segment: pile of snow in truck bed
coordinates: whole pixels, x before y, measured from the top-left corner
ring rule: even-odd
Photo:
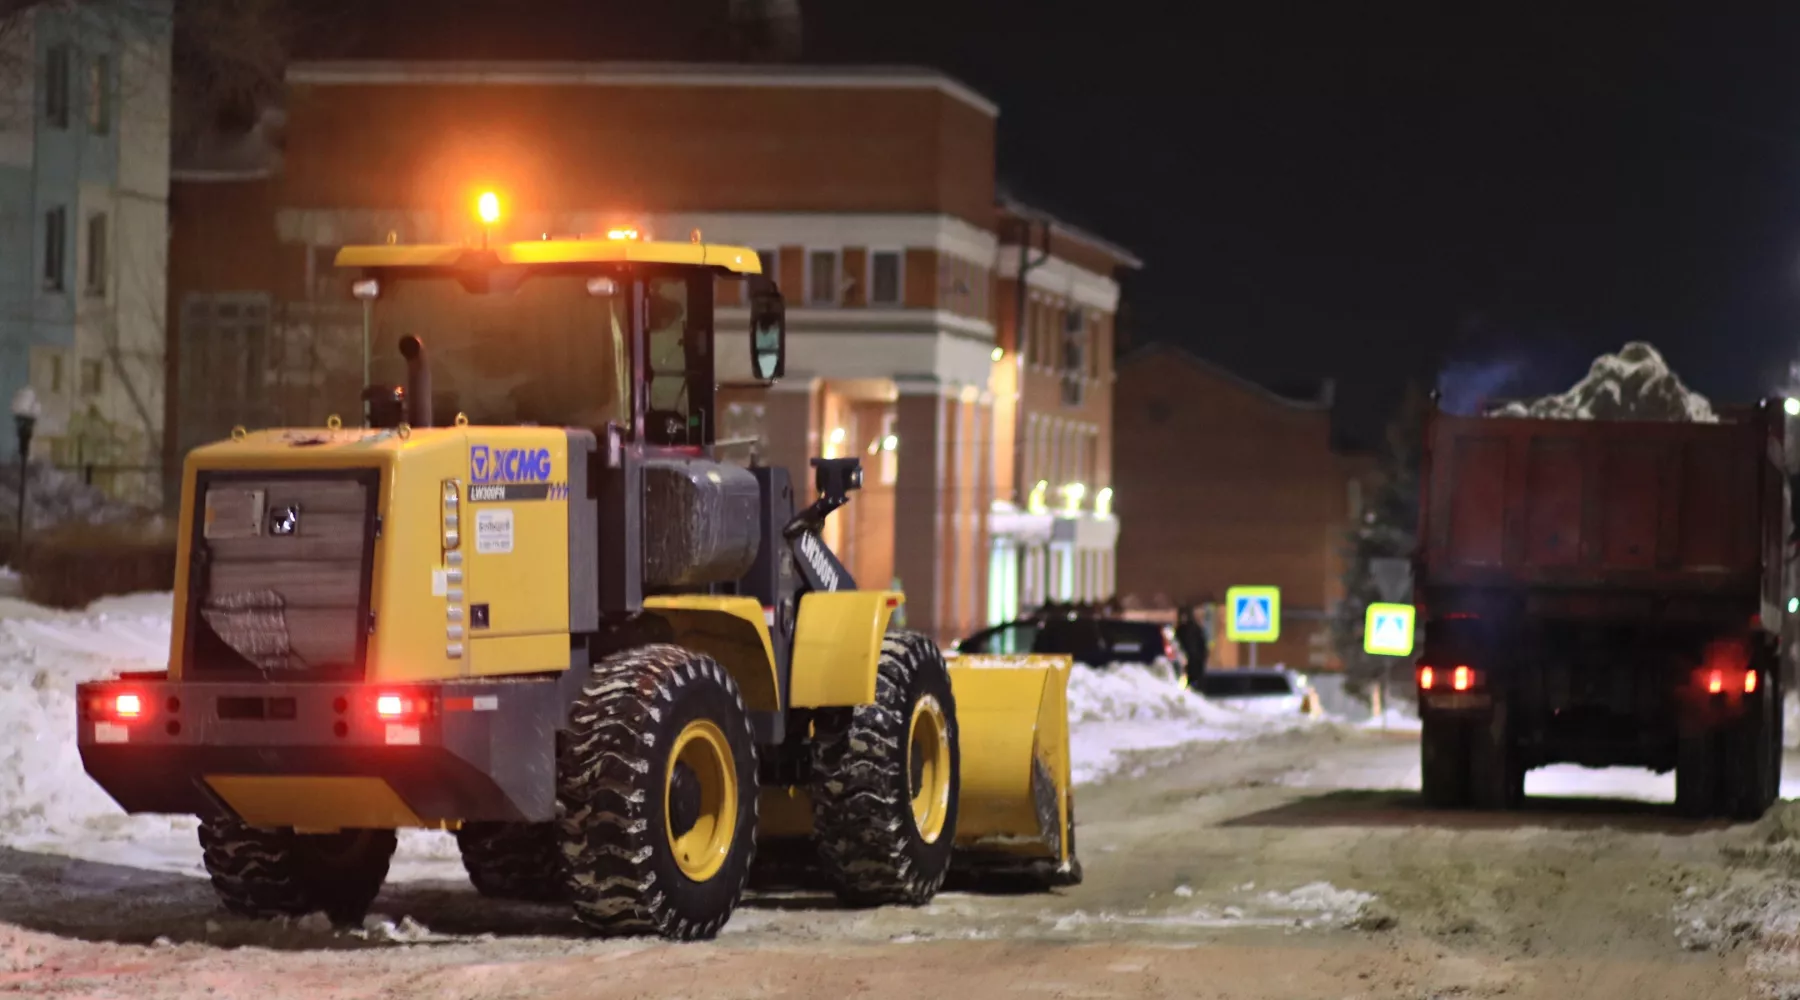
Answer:
[[[1626,344],[1618,354],[1604,354],[1594,361],[1587,376],[1566,392],[1527,402],[1513,402],[1492,412],[1489,416],[1561,419],[1601,419],[1715,422],[1719,420],[1708,399],[1686,388],[1654,347],[1641,341]]]
[[[81,613],[50,612],[0,592],[0,843],[19,849],[162,871],[202,874],[193,818],[125,815],[84,773],[75,742],[75,684],[130,670],[156,670],[166,665],[172,601],[167,594],[108,599]],[[1307,724],[1307,719],[1254,716],[1216,705],[1181,687],[1167,672],[1126,664],[1100,670],[1077,666],[1068,688],[1074,773],[1081,784],[1118,772],[1132,754],[1195,742],[1240,739]],[[400,880],[463,878],[453,838],[443,833],[408,831],[390,877]]]

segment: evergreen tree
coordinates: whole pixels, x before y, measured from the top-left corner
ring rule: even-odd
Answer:
[[[1394,667],[1395,658],[1369,655],[1363,649],[1365,616],[1369,605],[1381,600],[1371,568],[1372,559],[1411,558],[1415,550],[1419,520],[1419,480],[1426,417],[1432,404],[1426,392],[1415,383],[1409,386],[1396,417],[1389,423],[1376,484],[1366,499],[1360,522],[1352,525],[1346,536],[1345,595],[1333,624],[1333,641],[1346,670],[1346,689],[1359,694]]]

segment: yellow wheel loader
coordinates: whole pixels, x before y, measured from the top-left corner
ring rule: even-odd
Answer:
[[[698,940],[715,934],[740,902],[760,830],[808,839],[816,868],[850,904],[926,903],[955,864],[1055,883],[1075,880],[1064,660],[946,660],[930,639],[889,626],[903,594],[858,588],[819,535],[825,518],[862,484],[855,460],[814,460],[818,500],[800,511],[786,470],[716,459],[714,292],[723,280],[747,284],[749,366],[766,383],[784,374],[785,304],[751,249],[648,241],[620,231],[605,237],[503,244],[350,246],[336,258],[363,310],[365,343],[399,343],[404,385],[365,389],[363,426],[242,431],[187,456],[169,669],[81,686],[78,742],[87,772],[128,812],[198,815],[206,867],[226,908],[253,917],[325,912],[341,924],[360,921],[381,888],[402,827],[454,830],[471,880],[483,895],[563,902],[593,931]]]

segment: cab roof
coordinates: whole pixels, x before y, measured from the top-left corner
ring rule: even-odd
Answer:
[[[761,275],[760,255],[749,248],[720,244],[641,241],[625,239],[576,239],[527,241],[497,244],[489,248],[450,244],[344,246],[337,254],[334,265],[344,268],[389,269],[476,269],[497,266],[644,263],[715,267],[742,275]]]

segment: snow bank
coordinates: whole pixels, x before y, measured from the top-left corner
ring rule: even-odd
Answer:
[[[1422,728],[1422,724],[1416,713],[1412,710],[1389,705],[1379,716],[1373,716],[1357,724],[1364,729],[1409,732],[1419,732]]]
[[[1221,706],[1184,687],[1169,674],[1138,664],[1117,664],[1097,669],[1078,664],[1070,677],[1068,690],[1073,778],[1078,785],[1098,781],[1119,771],[1133,752],[1171,748],[1190,743],[1239,740],[1311,725],[1314,721],[1299,713],[1282,718]]]
[[[1588,375],[1567,392],[1528,402],[1515,402],[1488,414],[1492,416],[1590,420],[1598,419],[1682,421],[1715,423],[1719,419],[1706,398],[1687,389],[1655,349],[1645,342],[1630,342],[1617,354],[1602,355],[1593,362]]]
[[[28,467],[26,513],[29,528],[44,528],[63,523],[111,524],[139,520],[146,516],[142,508],[112,500],[78,476],[41,462],[33,462]],[[0,523],[13,526],[17,518],[18,465],[9,463],[0,467]]]
[[[7,733],[0,745],[0,841],[17,848],[167,870],[198,871],[198,859],[191,818],[128,817],[84,774],[76,744],[74,685],[125,670],[159,669],[166,661],[170,622],[168,595],[148,595],[102,601],[82,614],[58,614],[0,598],[0,731]]]

